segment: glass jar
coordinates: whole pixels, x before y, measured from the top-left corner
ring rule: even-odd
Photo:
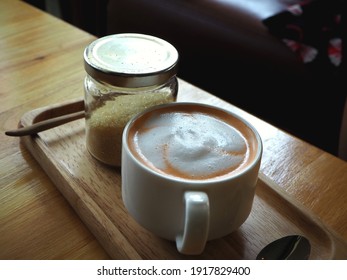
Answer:
[[[149,35],[133,33],[123,33],[103,37],[96,40],[86,47],[84,54],[84,64],[87,74],[84,81],[86,124],[86,146],[91,155],[100,161],[112,166],[120,166],[121,162],[122,132],[125,126],[132,116],[152,106],[176,101],[178,89],[177,73],[178,53],[174,46],[162,39]]]

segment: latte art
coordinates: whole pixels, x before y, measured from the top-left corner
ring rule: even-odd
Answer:
[[[158,172],[177,177],[194,180],[206,179],[218,177],[234,172],[246,165],[249,157],[249,145],[243,134],[230,123],[210,112],[195,111],[190,106],[189,109],[178,111],[163,110],[151,113],[144,118],[139,120],[142,124],[134,124],[134,129],[131,130],[129,139],[131,139],[130,146],[133,151],[136,151],[135,155],[145,164]]]

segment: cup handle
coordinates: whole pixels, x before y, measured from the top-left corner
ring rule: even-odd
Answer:
[[[209,229],[210,212],[209,199],[206,193],[202,192],[189,191],[184,193],[185,210],[184,225],[183,235],[179,235],[176,239],[176,243],[177,249],[181,254],[196,255],[201,254],[204,250],[208,235]]]

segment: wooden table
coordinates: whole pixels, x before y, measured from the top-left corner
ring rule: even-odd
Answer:
[[[110,257],[89,230],[30,153],[20,142],[18,138],[6,136],[3,131],[15,128],[23,114],[36,108],[62,102],[83,96],[83,81],[85,74],[83,66],[83,50],[95,37],[69,25],[20,1],[12,0],[0,0],[0,7],[0,117],[1,121],[0,148],[0,259],[109,259]],[[180,79],[179,100],[194,100],[234,110],[252,122],[259,131],[264,143],[264,150],[261,168],[261,176],[276,183],[279,187],[278,191],[284,194],[323,224],[342,243],[347,242],[347,163],[274,127]],[[344,259],[347,253],[342,245],[343,251],[338,254]]]

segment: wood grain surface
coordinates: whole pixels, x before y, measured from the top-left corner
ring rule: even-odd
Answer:
[[[112,258],[119,259],[185,259],[189,258],[200,259],[255,259],[262,248],[272,241],[283,236],[300,234],[308,238],[312,246],[310,259],[334,259],[347,257],[347,243],[341,241],[332,233],[313,215],[299,205],[284,192],[280,192],[280,187],[261,173],[257,186],[256,195],[251,214],[244,224],[235,232],[221,239],[208,242],[203,254],[196,256],[185,256],[177,252],[174,242],[164,240],[157,237],[143,228],[134,221],[125,208],[121,196],[121,177],[119,168],[111,168],[95,160],[86,149],[85,140],[85,120],[78,120],[40,133],[35,136],[22,137],[22,141],[57,187]],[[25,114],[21,120],[20,126],[26,127],[51,116],[70,113],[73,108],[80,110],[79,106],[74,105],[82,103],[73,101],[71,103],[61,104],[36,109]],[[189,91],[184,90],[186,83],[180,81],[181,93],[176,101],[181,102],[181,96],[185,96],[185,101],[195,102],[195,98],[189,99]],[[225,104],[224,108],[233,111],[232,107]],[[205,93],[207,100],[209,95]]]
[[[4,132],[16,128],[23,115],[35,109],[83,97],[83,81],[85,74],[83,66],[83,50],[95,37],[18,0],[0,0],[0,125],[2,133],[0,135],[0,259],[107,259],[111,257],[87,227],[36,160],[18,138],[5,136]],[[277,186],[276,190],[285,193],[286,198],[306,211],[330,234],[337,238],[336,249],[344,251],[339,256],[346,254],[344,247],[338,244],[347,240],[347,163],[340,159],[304,142],[209,94],[190,84],[180,80],[181,87],[179,91],[182,101],[187,99],[233,109],[250,120],[260,132],[264,143],[264,153],[261,168],[262,174]],[[135,252],[125,252],[127,256],[137,257],[138,249],[135,245]],[[231,88],[227,89],[232,94],[235,89]],[[118,235],[113,238],[122,238]]]

